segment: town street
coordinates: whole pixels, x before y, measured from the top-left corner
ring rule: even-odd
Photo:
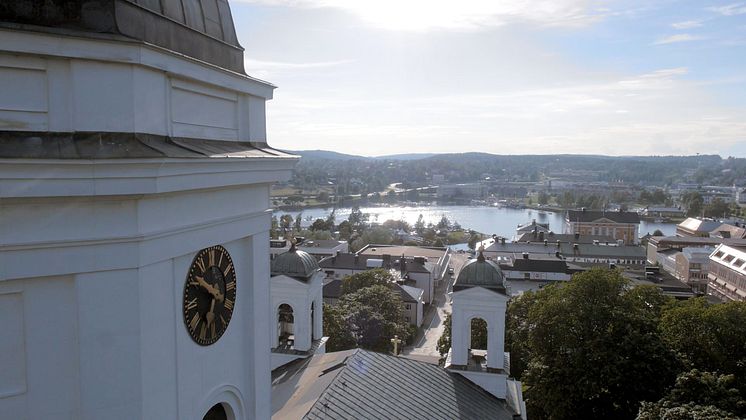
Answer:
[[[414,347],[408,347],[403,349],[403,355],[436,363],[440,357],[437,346],[437,343],[443,332],[446,315],[451,312],[451,306],[448,295],[455,280],[462,267],[469,258],[469,254],[453,252],[451,256],[450,265],[454,270],[454,275],[446,277],[443,285],[437,289],[433,304],[424,316],[423,330],[417,334]]]

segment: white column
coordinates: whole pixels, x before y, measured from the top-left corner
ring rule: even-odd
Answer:
[[[464,315],[461,310],[454,307],[452,314],[452,324],[451,329],[452,339],[451,348],[452,352],[451,357],[451,363],[454,365],[466,365],[468,358],[468,337],[470,338],[470,328],[466,327],[467,320],[464,319]],[[469,331],[468,334],[464,331]]]

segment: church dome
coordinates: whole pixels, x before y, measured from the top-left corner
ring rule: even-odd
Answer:
[[[474,287],[478,286],[498,291],[505,292],[504,275],[498,265],[492,261],[487,261],[481,251],[477,258],[466,263],[462,268],[453,287],[454,292],[460,290],[470,287]]]
[[[306,252],[297,250],[294,243],[293,243],[288,251],[275,257],[271,265],[271,276],[283,275],[303,280],[307,280],[320,269],[317,260],[312,256]]]

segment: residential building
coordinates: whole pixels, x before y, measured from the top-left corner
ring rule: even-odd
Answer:
[[[381,257],[385,255],[389,255],[393,258],[400,256],[408,257],[407,261],[416,259],[425,266],[429,273],[434,287],[439,286],[447,274],[450,262],[452,249],[445,247],[402,246],[394,245],[378,245],[372,244],[365,247],[359,251],[359,255],[373,255]],[[427,292],[427,288],[423,288],[426,290],[426,302],[430,302],[430,298]],[[424,280],[424,275],[418,276]]]
[[[552,255],[535,254],[531,256],[528,252],[520,254],[513,254],[513,257],[508,260],[499,261],[499,265],[507,281],[524,280],[546,283],[554,281],[565,281],[570,280],[572,274],[569,269],[567,262],[560,257]]]
[[[581,235],[580,233],[572,234],[562,234],[551,232],[546,233],[542,232],[537,233],[525,233],[512,242],[521,243],[542,243],[546,241],[550,244],[555,244],[559,241],[561,243],[596,244],[601,244],[609,246],[614,246],[620,243],[611,236],[597,235]]]
[[[479,198],[483,197],[486,193],[487,189],[485,185],[481,183],[466,183],[462,184],[446,184],[437,186],[437,195],[438,199],[456,199]]]
[[[707,294],[715,297],[724,302],[733,301],[746,301],[746,246],[739,246],[722,244],[717,246],[709,258],[708,281]]]
[[[422,325],[423,320],[424,302],[423,298],[424,292],[422,289],[396,283],[392,283],[392,290],[400,296],[402,300],[405,319],[407,322],[418,327]],[[341,296],[341,292],[343,279],[334,279],[323,285],[323,302],[328,305],[336,305]]]
[[[267,146],[264,102],[272,98],[274,86],[245,74],[243,49],[238,43],[228,1],[102,0],[96,1],[4,1],[0,7],[0,245],[0,317],[4,330],[0,368],[0,418],[7,419],[266,419],[271,417],[271,348],[269,243],[270,213],[269,184],[288,179],[299,158]]]
[[[535,219],[530,222],[518,225],[516,229],[516,237],[520,237],[529,234],[533,234],[537,235],[542,234],[546,234],[550,232],[550,228],[548,223],[537,223]]]
[[[647,263],[654,265],[660,263],[658,257],[661,251],[672,249],[680,251],[686,248],[692,248],[715,247],[720,244],[725,244],[739,246],[746,245],[746,239],[723,238],[717,237],[683,236],[662,236],[658,237],[649,237],[646,252]]]
[[[346,276],[377,268],[397,271],[403,280],[410,282],[414,286],[424,291],[423,299],[426,304],[431,304],[434,295],[435,279],[434,271],[438,265],[428,262],[427,257],[420,256],[416,257],[396,257],[388,254],[378,255],[371,251],[372,254],[363,254],[361,250],[358,254],[342,253],[322,259],[319,264],[326,276],[328,282],[334,279],[342,279]]]
[[[566,224],[565,229],[565,233],[573,234],[578,233],[582,235],[600,235],[609,236],[617,240],[621,240],[628,245],[638,244],[638,237],[640,218],[636,212],[620,211],[594,211],[582,209],[580,210],[568,210],[565,219]]]
[[[715,238],[732,239],[746,239],[746,228],[738,223],[737,221],[736,224],[723,223],[712,231],[710,232],[709,236]]]
[[[613,245],[578,243],[551,243],[547,241],[543,243],[515,243],[507,242],[500,238],[483,240],[476,248],[484,247],[484,255],[493,260],[498,261],[512,258],[515,253],[521,255],[525,252],[531,255],[550,255],[559,256],[567,262],[591,266],[595,265],[606,266],[613,264],[627,266],[641,266],[646,263],[645,248],[640,246],[624,245]]]
[[[641,215],[646,217],[653,218],[679,218],[685,216],[685,211],[677,207],[667,207],[647,206],[641,213]]]
[[[706,293],[708,279],[709,259],[709,255],[714,251],[714,247],[686,247],[676,256],[676,274],[678,278],[689,285],[695,293],[702,294]]]
[[[347,241],[306,239],[302,238],[295,238],[297,241],[296,248],[313,256],[318,260],[339,253],[345,253],[349,251],[349,245]],[[291,247],[291,240],[280,238],[280,239],[270,239],[270,259],[274,259],[275,256],[287,252]]]
[[[687,237],[687,236],[704,237],[709,237],[711,232],[720,226],[720,222],[712,220],[689,217],[677,225],[676,230],[676,236]]]

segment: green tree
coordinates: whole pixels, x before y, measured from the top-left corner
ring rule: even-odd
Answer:
[[[527,388],[525,392],[530,418],[574,419],[579,415],[590,418],[630,418],[638,412],[639,400],[657,400],[674,380],[678,367],[675,356],[665,345],[658,332],[659,303],[665,300],[657,297],[653,288],[639,292],[630,292],[628,281],[616,270],[593,269],[587,272],[574,275],[571,281],[561,286],[549,285],[528,299],[536,299],[528,305],[526,321],[511,323],[518,328],[517,335],[527,338],[525,352],[528,363],[521,377]]]
[[[276,215],[273,215],[271,219],[270,238],[278,238],[279,234],[279,221]]]
[[[673,388],[661,399],[654,403],[643,403],[637,417],[638,420],[679,419],[689,419],[693,420],[706,419],[737,419],[746,417],[746,401],[735,386],[735,380],[733,375],[720,375],[709,372],[703,372],[695,369],[679,375]]]
[[[390,346],[390,340],[395,334],[404,341],[409,340],[410,330],[404,317],[401,297],[388,286],[379,284],[369,287],[364,287],[354,292],[342,295],[339,301],[339,305],[348,315],[348,325],[356,339],[359,346],[368,349],[378,351],[387,351]]]
[[[440,220],[437,225],[437,228],[440,229],[446,229],[450,228],[451,224],[449,220],[446,215],[442,215],[441,219]]]
[[[325,220],[318,218],[320,219],[316,219],[310,227],[311,232],[312,231],[319,231],[330,230]]]
[[[687,215],[696,217],[701,215],[703,208],[703,203],[704,201],[700,193],[695,191],[693,192],[688,192],[682,195],[682,203],[687,210]]]
[[[437,343],[437,347],[441,357],[444,357],[448,352],[451,347],[452,338],[451,331],[452,321],[452,317],[450,313],[447,313],[445,318],[443,322],[444,326],[443,332]]]
[[[379,268],[377,269],[369,270],[345,277],[342,281],[341,290],[342,295],[356,292],[363,288],[379,285],[389,286],[397,280],[389,271]]]
[[[539,204],[544,205],[548,204],[550,196],[544,191],[540,191],[538,194],[537,200]]]
[[[705,217],[726,217],[730,215],[731,209],[730,205],[718,198],[717,198],[708,205],[704,207],[704,213]]]
[[[294,223],[294,231],[299,232],[300,232],[302,228],[301,224],[302,220],[302,212],[296,216]]]
[[[280,223],[279,225],[283,232],[285,233],[291,230],[291,226],[294,220],[291,214],[285,214],[280,217]]]
[[[425,228],[424,218],[422,214],[420,214],[414,226],[415,231],[418,235],[422,235]]]
[[[746,302],[731,302],[714,305],[707,304],[706,298],[702,297],[674,303],[662,315],[660,326],[663,337],[671,348],[678,353],[689,368],[696,368],[701,370],[736,375],[737,385],[743,394],[746,395]]]
[[[345,350],[356,347],[356,340],[349,328],[345,312],[339,306],[323,304],[323,328],[324,334],[330,338],[326,344],[326,350],[330,352]]]
[[[351,210],[348,220],[353,230],[359,233],[363,231],[370,215],[365,214],[360,210],[359,206],[353,206]]]
[[[365,246],[371,244],[387,245],[392,243],[393,237],[390,230],[382,227],[369,229],[364,232],[356,239],[354,239],[350,245],[350,250],[353,252],[357,252]]]
[[[342,240],[347,240],[351,237],[352,233],[352,227],[348,220],[343,220],[337,227],[339,234],[339,238]]]

